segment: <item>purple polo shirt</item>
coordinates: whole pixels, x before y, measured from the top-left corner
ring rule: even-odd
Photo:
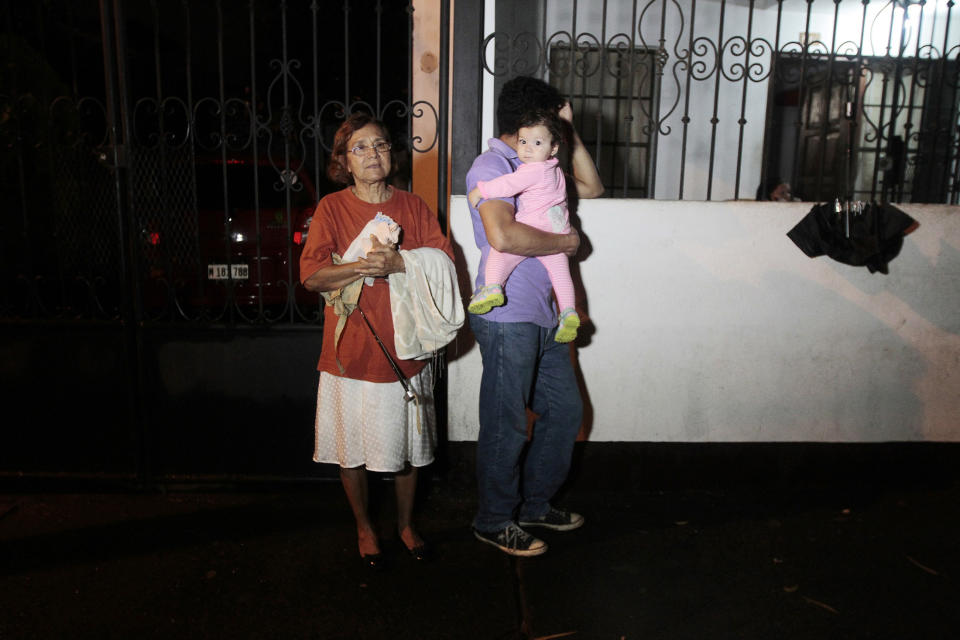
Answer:
[[[552,286],[546,270],[539,260],[528,258],[520,263],[507,279],[505,288],[506,304],[500,307],[496,307],[482,317],[486,320],[497,322],[530,322],[546,328],[556,327],[557,317],[552,294]],[[467,194],[475,187],[478,181],[489,180],[514,171],[520,163],[516,151],[497,137],[488,141],[489,149],[476,158],[466,177]],[[490,248],[478,210],[470,206],[475,242],[482,253],[475,285],[479,288],[485,284],[485,267]],[[497,198],[508,202],[516,208],[516,198]]]

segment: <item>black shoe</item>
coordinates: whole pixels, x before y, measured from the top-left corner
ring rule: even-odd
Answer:
[[[365,568],[377,572],[383,571],[386,566],[385,556],[381,553],[377,553],[375,554],[361,555],[361,560]]]
[[[402,538],[398,538],[399,542],[403,550],[413,558],[419,562],[428,562],[433,559],[433,552],[432,547],[425,542],[411,548],[406,545]]]
[[[584,519],[582,515],[576,513],[558,509],[551,507],[549,511],[545,515],[540,518],[532,520],[520,520],[519,525],[526,527],[538,526],[558,531],[568,531],[578,528],[584,524]]]
[[[473,529],[474,536],[480,541],[491,545],[510,555],[524,557],[541,555],[547,551],[547,543],[531,535],[512,522],[502,530],[493,532],[485,532]]]

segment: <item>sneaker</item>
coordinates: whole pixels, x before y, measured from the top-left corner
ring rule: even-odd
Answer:
[[[476,291],[471,298],[468,308],[468,312],[479,315],[485,314],[495,307],[503,306],[505,299],[502,285],[496,284],[485,285]]]
[[[491,545],[510,555],[524,557],[541,555],[547,551],[547,543],[531,535],[512,522],[505,528],[499,531],[491,532],[485,532],[474,529],[474,536],[480,541]]]
[[[520,520],[519,525],[526,527],[540,526],[558,531],[568,531],[578,528],[584,524],[584,519],[582,515],[576,513],[558,509],[551,507],[549,511],[539,519],[533,520]]]
[[[577,335],[577,330],[580,325],[580,320],[578,315],[575,310],[571,308],[567,308],[560,314],[558,330],[555,335],[555,341],[559,343],[565,343],[573,341]]]

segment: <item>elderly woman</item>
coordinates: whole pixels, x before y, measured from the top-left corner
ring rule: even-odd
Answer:
[[[360,291],[358,306],[420,399],[409,403],[397,373],[358,311],[348,314],[337,337],[338,317],[332,305],[326,305],[316,414],[314,461],[339,464],[341,480],[356,521],[359,553],[365,564],[374,569],[382,567],[381,544],[368,512],[368,471],[395,473],[399,538],[415,559],[425,559],[427,547],[411,521],[418,468],[431,463],[436,439],[433,401],[432,368],[427,360],[399,360],[394,342],[394,324],[391,308],[391,274],[406,272],[404,256],[419,248],[432,247],[444,262],[453,257],[451,245],[422,198],[391,186],[391,141],[383,123],[366,114],[353,114],[336,132],[328,176],[346,187],[321,199],[314,213],[300,262],[300,277],[305,287],[328,298],[361,279],[370,284],[355,285]],[[401,227],[399,247],[371,236],[365,256],[345,263],[339,259],[378,213],[391,219]]]

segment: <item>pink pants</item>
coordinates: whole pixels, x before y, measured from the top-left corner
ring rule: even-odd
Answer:
[[[543,264],[547,271],[558,301],[561,313],[567,309],[573,309],[575,305],[574,289],[569,270],[569,258],[563,254],[553,254],[535,258]],[[497,284],[504,285],[510,274],[525,257],[501,252],[491,247],[485,267],[485,281],[486,285]]]

